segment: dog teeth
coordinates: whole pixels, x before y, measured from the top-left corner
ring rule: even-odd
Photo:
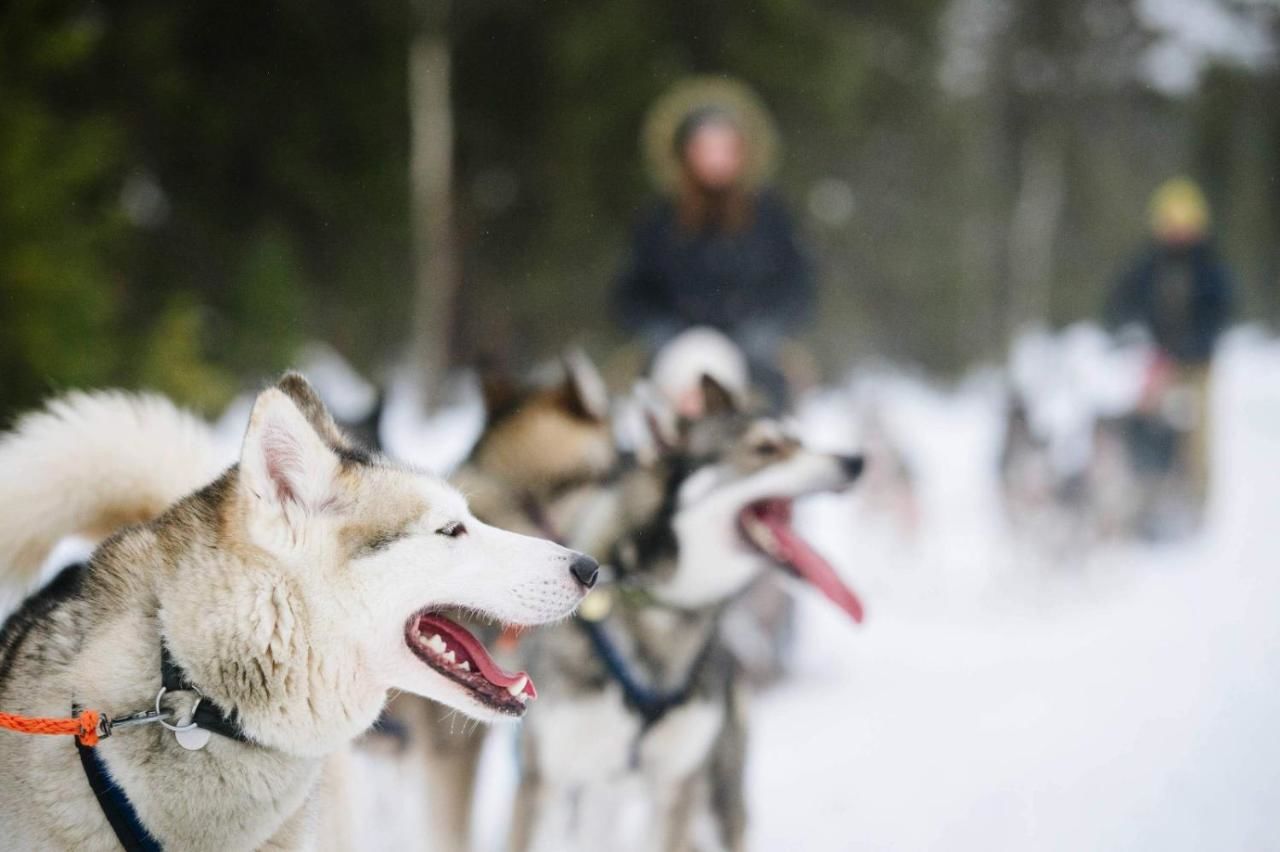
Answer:
[[[447,662],[451,664],[455,664],[457,662],[455,652],[450,650],[443,653],[442,658]]]
[[[517,697],[522,703],[527,704],[530,699],[529,695],[527,693],[521,692]]]
[[[528,677],[521,675],[516,682],[507,687],[508,694],[518,698],[523,695],[525,687],[528,681]]]
[[[469,672],[471,671],[471,667],[469,661],[464,661],[457,663],[456,668],[462,671]]]
[[[442,638],[439,634],[433,634],[430,638],[426,640],[426,647],[439,654],[444,654],[446,650],[446,646]]]
[[[771,556],[778,553],[778,543],[776,537],[768,526],[759,520],[752,518],[746,524],[749,534],[762,549]]]

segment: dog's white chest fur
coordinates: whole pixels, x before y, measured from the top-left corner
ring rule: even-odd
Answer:
[[[640,722],[624,706],[619,689],[615,686],[603,692],[586,698],[548,702],[538,707],[538,713],[526,722],[536,734],[540,771],[554,784],[570,787],[588,784],[628,769],[633,744],[640,731]]]
[[[660,781],[678,780],[687,776],[704,761],[724,722],[723,706],[711,702],[693,701],[673,709],[647,730],[643,730],[641,720],[625,706],[619,688],[612,687],[600,695],[573,701],[561,701],[538,708],[538,716],[530,721],[536,728],[539,747],[540,767],[548,778],[567,786],[589,784],[632,772]]]
[[[540,772],[545,785],[528,848],[539,851],[650,850],[673,804],[669,796],[707,760],[724,722],[724,707],[713,702],[693,701],[674,709],[645,731],[639,718],[624,705],[620,689],[615,686],[594,697],[545,705],[529,721],[536,737]]]

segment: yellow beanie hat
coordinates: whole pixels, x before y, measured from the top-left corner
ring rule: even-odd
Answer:
[[[1153,194],[1149,206],[1150,222],[1153,233],[1158,236],[1171,233],[1182,234],[1203,234],[1208,228],[1210,221],[1210,212],[1205,196],[1193,181],[1185,177],[1176,177],[1162,183]]]

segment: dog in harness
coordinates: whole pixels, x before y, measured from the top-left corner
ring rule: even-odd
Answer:
[[[204,425],[158,398],[111,394],[72,394],[19,421],[15,431],[0,439],[0,501],[9,513],[0,542],[6,579],[26,582],[53,542],[68,534],[121,527],[97,548],[86,567],[67,570],[10,617],[0,634],[0,787],[2,848],[88,851],[126,849],[229,850],[312,848],[317,818],[316,788],[324,763],[375,723],[392,689],[427,696],[479,720],[521,717],[537,692],[527,674],[504,671],[471,633],[443,613],[462,607],[501,622],[530,625],[562,619],[574,610],[595,580],[595,561],[549,542],[493,528],[474,517],[462,495],[442,481],[371,454],[346,440],[305,380],[292,373],[257,396],[238,463],[218,475]]]
[[[607,391],[603,379],[585,354],[572,349],[544,376],[522,381],[489,372],[482,381],[487,423],[467,459],[449,479],[465,494],[476,517],[504,528],[554,541],[593,505],[615,468],[616,456]],[[458,721],[448,705],[404,694],[393,701],[375,731],[361,741],[352,759],[335,780],[340,796],[328,809],[321,848],[336,851],[370,844],[369,836],[356,831],[379,821],[379,812],[420,811],[424,817],[382,827],[376,841],[404,850],[428,849],[432,852],[465,852],[471,848],[469,836],[476,774],[487,731]],[[463,613],[449,613],[481,636],[498,661],[516,670],[524,664],[518,633],[475,622]],[[387,783],[378,797],[361,796],[359,788],[387,777],[421,779],[420,783]]]
[[[608,580],[574,621],[529,638],[528,666],[545,690],[541,713],[522,727],[522,775],[515,818],[513,849],[546,851],[651,849],[744,848],[745,817],[742,791],[745,730],[743,698],[732,657],[721,642],[720,621],[727,608],[771,566],[811,583],[855,620],[862,620],[862,605],[833,569],[791,526],[792,501],[805,495],[847,489],[862,472],[862,457],[823,454],[809,449],[776,420],[741,413],[733,397],[712,380],[704,380],[701,417],[674,422],[660,413],[650,417],[655,449],[618,476],[609,489],[611,522],[568,531],[566,540],[607,554]]]

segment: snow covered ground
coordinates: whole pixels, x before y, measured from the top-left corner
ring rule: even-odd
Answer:
[[[815,443],[856,443],[849,402],[869,392],[880,402],[884,424],[910,460],[917,476],[919,524],[914,537],[863,504],[863,495],[815,500],[802,511],[803,528],[864,594],[868,623],[858,629],[812,592],[800,591],[800,627],[793,678],[759,697],[752,708],[749,777],[752,852],[863,850],[1259,850],[1280,845],[1280,674],[1280,343],[1247,329],[1232,332],[1219,357],[1215,383],[1214,480],[1208,528],[1195,542],[1164,549],[1134,547],[1081,555],[1078,564],[1031,565],[1003,528],[995,480],[1002,398],[993,375],[980,373],[953,391],[936,391],[917,379],[889,377],[811,398],[801,412],[802,429]],[[437,469],[457,459],[480,424],[477,399],[423,424],[392,395],[383,436],[394,451]],[[515,776],[512,728],[487,744],[475,827],[480,850],[502,850]],[[1115,378],[1094,362],[1101,350],[1090,332],[1076,330],[1060,339],[1073,353],[1071,376]],[[378,817],[409,836],[419,836],[422,814],[397,808]],[[220,423],[231,456],[247,413],[242,405]],[[420,803],[417,779],[382,779]],[[341,386],[353,384],[337,367],[319,370]]]
[[[1233,334],[1220,357],[1215,396],[1215,482],[1209,529],[1195,542],[1176,549],[1126,549],[1051,570],[1019,564],[1000,528],[992,480],[999,425],[980,384],[950,395],[905,385],[898,402],[920,465],[923,525],[915,543],[906,546],[860,516],[854,503],[834,499],[809,510],[808,529],[867,594],[869,622],[857,630],[819,599],[803,596],[797,675],[792,681],[760,697],[754,708],[749,768],[753,850],[1259,850],[1280,845],[1280,736],[1273,728],[1280,702],[1280,346],[1246,331]]]

